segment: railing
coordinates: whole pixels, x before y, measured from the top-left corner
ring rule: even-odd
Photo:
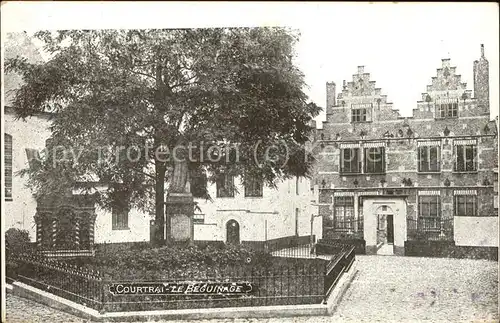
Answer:
[[[315,235],[311,236],[290,236],[264,241],[253,241],[243,242],[244,246],[250,249],[263,251],[271,253],[274,256],[292,258],[314,258],[314,247]]]
[[[408,240],[430,240],[434,241],[439,240],[453,240],[453,218],[449,219],[442,219],[438,217],[432,218],[421,218],[416,219],[407,219],[407,224]]]
[[[290,266],[239,268],[228,268],[217,273],[212,273],[206,277],[189,277],[189,283],[186,279],[167,275],[163,281],[157,284],[170,283],[198,284],[222,282],[249,283],[252,287],[252,292],[240,295],[223,295],[219,294],[209,295],[180,294],[174,295],[114,295],[108,292],[111,282],[104,282],[105,298],[102,305],[105,312],[150,310],[169,309],[185,309],[208,308],[236,307],[282,305],[320,304],[324,297],[324,263],[298,263]],[[115,284],[124,282],[116,280]],[[141,284],[141,282],[132,282],[136,284]]]
[[[14,254],[10,249],[6,259],[6,275],[9,282],[18,281],[104,313],[105,312],[174,309],[232,307],[278,305],[319,304],[326,299],[344,273],[348,271],[354,260],[354,247],[339,245],[338,253],[328,261],[317,259],[304,259],[276,258],[267,264],[244,264],[238,267],[214,268],[183,278],[177,273],[162,272],[162,280],[150,283],[163,286],[167,283],[187,284],[222,283],[243,283],[252,285],[252,292],[240,294],[191,294],[181,293],[175,294],[119,295],[111,293],[111,286],[120,283],[130,283],[141,286],[145,281],[131,281],[111,280],[98,271],[86,269],[57,260],[50,259],[42,255],[30,254]],[[311,254],[308,248],[307,255]]]
[[[141,286],[145,281],[137,281],[105,280],[100,273],[44,258],[32,256],[10,256],[6,263],[7,275],[9,282],[17,281],[42,290],[102,312],[131,311],[168,309],[209,308],[278,305],[319,304],[324,298],[325,262],[310,259],[306,262],[297,260],[293,263],[258,267],[227,268],[223,270],[214,270],[199,276],[182,277],[165,273],[163,281],[149,282],[161,287],[166,283],[202,284],[207,283],[249,283],[252,287],[251,292],[243,294],[188,294],[184,293],[172,294],[144,295],[133,294],[125,295],[118,295],[111,293],[110,286],[125,283],[131,283],[135,286]]]
[[[337,284],[344,272],[347,272],[351,267],[355,259],[355,253],[354,251],[355,247],[353,246],[332,257],[326,267],[324,286],[325,298],[326,299]]]
[[[97,310],[101,308],[102,299],[103,295],[102,290],[102,279],[100,275],[97,271],[87,270],[83,268],[68,264],[48,259],[42,256],[33,255],[14,255],[10,252],[6,260],[6,274],[8,282],[18,281],[53,294]]]
[[[325,223],[324,230],[326,234],[323,235],[331,239],[363,239],[364,235],[364,222],[362,217],[358,219],[353,219],[346,221],[337,221],[329,223]]]

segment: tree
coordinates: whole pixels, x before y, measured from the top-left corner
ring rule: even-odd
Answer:
[[[108,185],[107,192],[93,193],[99,204],[108,209],[117,196],[142,210],[154,209],[157,228],[164,227],[165,181],[170,182],[169,192],[183,192],[191,174],[206,170],[212,183],[223,172],[261,179],[273,187],[277,180],[294,176],[308,176],[313,157],[304,147],[311,130],[310,122],[321,110],[313,103],[307,103],[302,72],[293,64],[294,46],[299,37],[292,31],[281,28],[222,28],[218,29],[63,31],[55,32],[39,32],[34,35],[46,44],[44,48],[52,58],[43,64],[31,64],[19,57],[7,61],[5,69],[22,74],[24,84],[16,91],[13,103],[21,118],[49,109],[55,112],[51,136],[46,152],[35,165],[22,173],[29,176],[29,184],[38,198],[62,194],[84,182],[88,193],[99,183]],[[272,147],[273,158],[255,162],[255,155],[262,156]],[[157,229],[155,235],[156,242],[164,240],[163,231]]]

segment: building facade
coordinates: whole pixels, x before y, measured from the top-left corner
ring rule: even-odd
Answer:
[[[215,197],[212,201],[201,199],[195,199],[199,208],[194,214],[194,236],[195,240],[232,242],[243,243],[261,242],[289,237],[306,237],[313,235],[317,237],[321,237],[322,222],[311,217],[314,211],[311,201],[313,196],[310,190],[310,180],[303,178],[296,178],[282,181],[277,184],[277,188],[271,188],[257,182],[244,185],[239,177],[229,177],[208,186],[208,192],[210,196]]]
[[[4,107],[4,175],[5,181],[3,214],[6,229],[13,228],[23,229],[29,232],[31,240],[51,249],[88,249],[93,243],[109,243],[149,241],[151,232],[150,228],[154,215],[132,208],[123,208],[118,205],[111,211],[104,210],[94,203],[87,201],[75,191],[71,196],[65,196],[57,201],[37,203],[31,191],[27,186],[27,178],[19,176],[18,172],[29,167],[29,159],[44,149],[51,134],[50,128],[52,113],[41,113],[23,120],[16,120],[14,108]],[[310,181],[306,179],[290,179],[278,183],[276,189],[257,183],[245,187],[237,177],[208,185],[208,193],[214,199],[210,200],[195,198],[197,209],[194,219],[194,240],[217,241],[234,243],[259,242],[288,237],[307,236],[312,235],[321,236],[321,222],[317,221],[311,227],[311,202]]]
[[[474,62],[474,92],[468,90],[448,58],[444,59],[410,117],[402,117],[360,65],[351,82],[345,82],[337,96],[335,83],[326,83],[327,95],[326,120],[316,134],[315,151],[317,161],[313,185],[318,192],[319,213],[323,223],[323,239],[362,241],[366,252],[372,254],[385,250],[401,255],[408,254],[411,242],[430,243],[447,243],[453,246],[484,247],[498,247],[497,171],[498,167],[497,128],[496,122],[490,120],[488,64],[481,44],[481,58]]]

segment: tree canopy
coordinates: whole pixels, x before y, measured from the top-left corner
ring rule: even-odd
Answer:
[[[294,46],[299,39],[296,32],[283,28],[215,28],[211,29],[127,30],[91,30],[39,32],[34,35],[45,43],[45,49],[52,57],[44,63],[30,63],[22,57],[7,60],[5,70],[20,73],[24,83],[16,90],[12,104],[22,119],[40,111],[52,110],[55,114],[52,126],[52,133],[45,154],[24,173],[29,175],[29,183],[37,197],[50,196],[84,183],[87,189],[98,183],[107,184],[108,189],[95,197],[102,206],[109,207],[118,194],[132,206],[151,211],[156,207],[156,218],[162,215],[165,181],[177,182],[171,177],[178,173],[180,185],[197,174],[207,172],[211,182],[222,172],[260,179],[272,186],[278,180],[294,176],[308,176],[313,157],[303,148],[312,129],[310,121],[321,111],[317,105],[309,102],[304,90],[304,76],[294,64]],[[173,158],[173,151],[187,157],[188,150],[173,148],[190,146],[194,157],[177,163]],[[273,158],[264,158],[267,152]]]

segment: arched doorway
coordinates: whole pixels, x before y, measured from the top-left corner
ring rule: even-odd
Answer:
[[[376,212],[377,218],[377,244],[384,243],[388,243],[390,244],[394,243],[394,220],[393,222],[394,213],[390,206],[382,205],[377,208]]]
[[[382,205],[377,208],[375,213],[377,217],[377,254],[383,254],[388,255],[393,254],[394,236],[394,213],[391,207],[386,205]]]
[[[363,228],[367,254],[389,254],[404,255],[404,243],[406,240],[406,221],[407,213],[406,196],[401,196],[374,195],[363,197],[363,218],[364,224]]]
[[[240,242],[240,234],[239,223],[235,220],[232,219],[227,222],[226,227],[226,243],[229,244],[239,244]]]

